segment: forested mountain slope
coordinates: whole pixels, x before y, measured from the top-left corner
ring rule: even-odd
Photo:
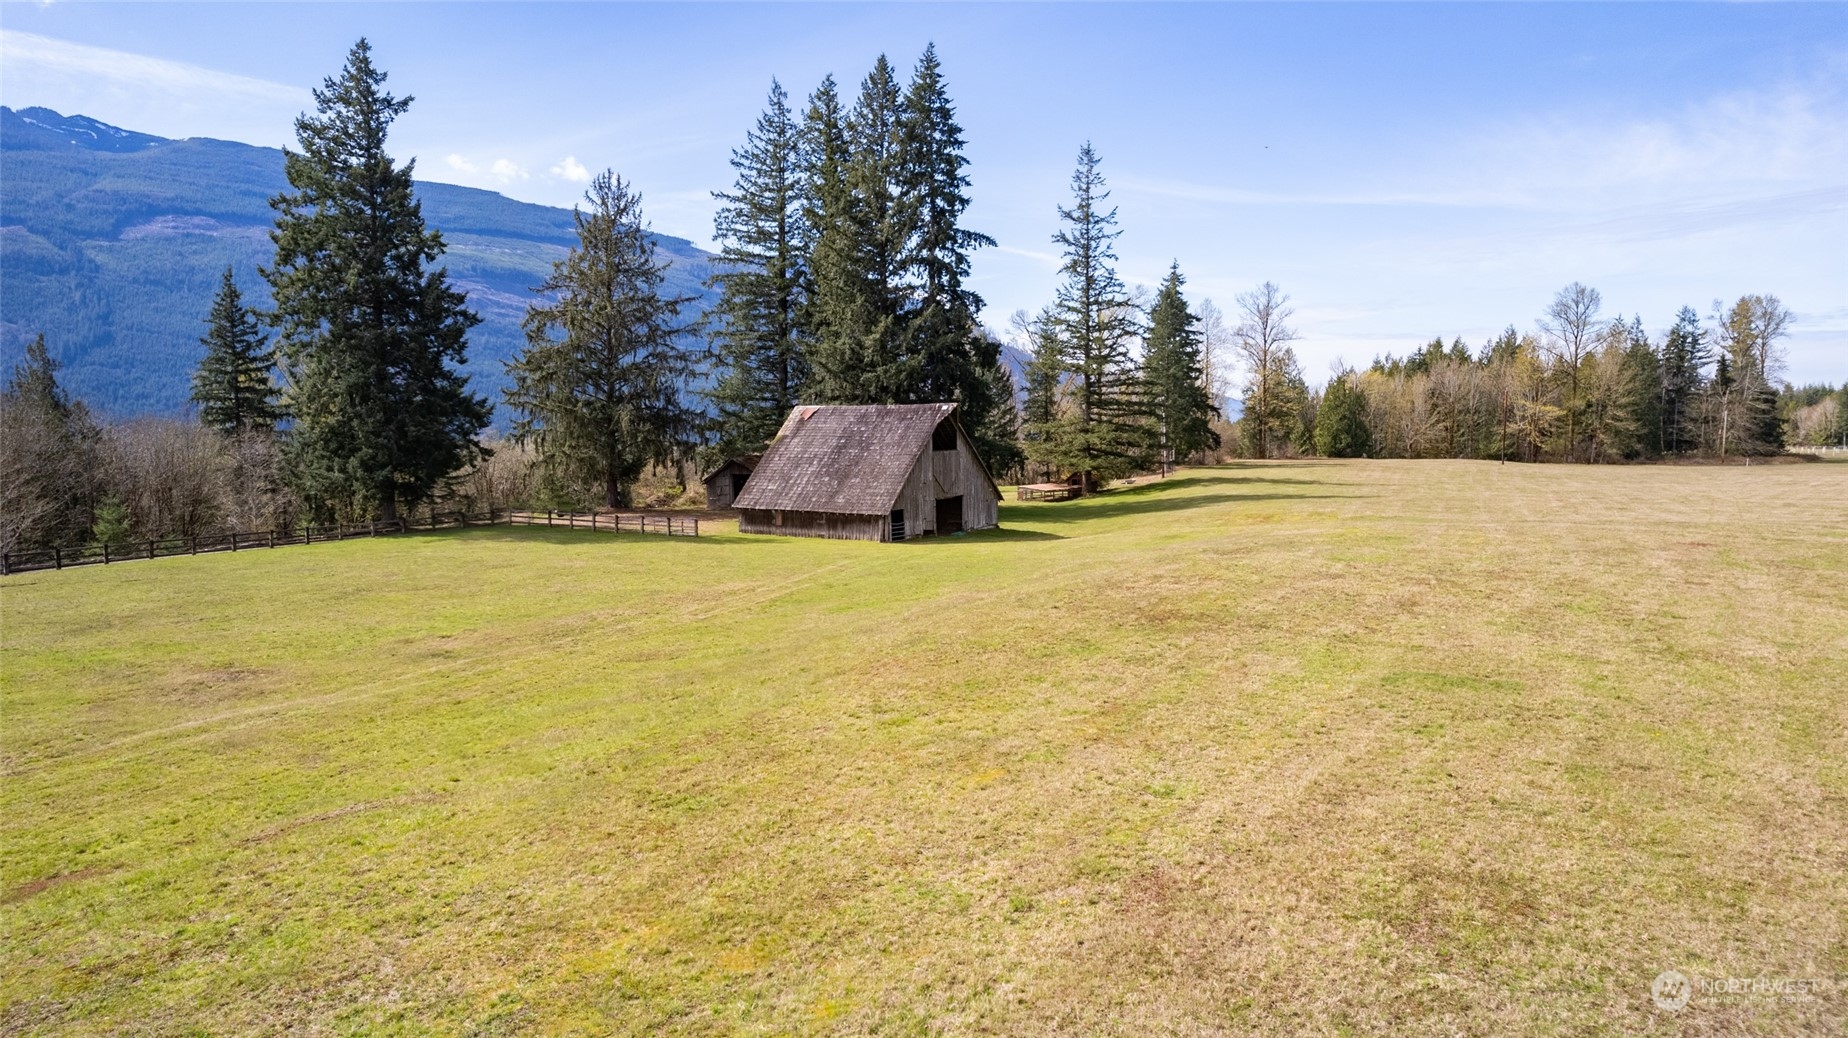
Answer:
[[[255,270],[271,256],[269,198],[286,188],[281,150],[210,139],[167,140],[40,108],[0,109],[0,360],[9,370],[32,338],[43,331],[52,355],[67,365],[60,379],[75,395],[105,414],[177,413],[186,406],[205,316],[225,265],[230,264],[251,301],[267,306],[267,288]],[[571,211],[521,202],[486,190],[424,182],[417,188],[427,221],[446,238],[445,265],[484,322],[471,333],[468,370],[476,390],[499,404],[503,364],[521,345],[520,321],[532,290],[575,240]],[[660,252],[672,261],[667,290],[706,299],[710,255],[681,239],[657,235]]]

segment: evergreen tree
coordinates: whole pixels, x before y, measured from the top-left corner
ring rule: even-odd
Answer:
[[[981,424],[980,413],[994,402],[989,391],[993,367],[998,361],[998,345],[983,334],[977,322],[983,300],[963,284],[969,273],[971,250],[996,244],[992,238],[960,226],[968,206],[965,143],[941,74],[934,46],[927,46],[906,95],[900,126],[904,197],[910,198],[914,227],[903,267],[914,296],[906,339],[919,358],[918,383],[909,394],[919,401],[961,401],[974,424]]]
[[[373,66],[369,44],[363,38],[351,49],[342,72],[315,92],[318,116],[302,115],[295,124],[301,152],[285,151],[285,173],[293,190],[271,200],[277,212],[274,267],[262,272],[272,285],[280,353],[287,366],[292,427],[286,454],[291,479],[317,512],[344,507],[371,509],[388,521],[428,496],[441,480],[481,456],[477,436],[490,417],[486,401],[468,391],[459,367],[465,362],[467,330],[479,322],[441,268],[429,269],[444,250],[440,234],[426,228],[413,188],[414,161],[399,168],[384,150],[388,126],[412,103],[383,91],[386,74]]]
[[[1058,339],[1051,331],[1053,316],[1051,310],[1045,310],[1036,318],[1029,319],[1024,310],[1014,314],[1013,322],[1030,345],[1030,357],[1023,370],[1025,385],[1021,413],[1021,435],[1025,459],[1041,466],[1053,465],[1052,450],[1056,432],[1054,426],[1061,413],[1060,393],[1066,372],[1065,359]]]
[[[808,381],[808,332],[804,318],[808,300],[804,220],[805,178],[801,129],[792,116],[783,87],[773,81],[766,108],[742,148],[733,152],[732,164],[738,175],[734,192],[713,195],[724,204],[715,218],[715,236],[722,246],[713,282],[721,292],[714,310],[716,345],[722,374],[711,394],[720,419],[720,449],[728,455],[762,451],[793,406],[800,402]]]
[[[101,433],[84,404],[71,398],[56,379],[60,364],[51,356],[42,333],[28,344],[23,358],[0,389],[0,551],[71,545],[87,540],[100,490],[98,457]]]
[[[525,323],[528,341],[524,352],[507,367],[513,383],[505,399],[519,413],[513,431],[517,441],[534,444],[545,468],[561,480],[600,485],[607,507],[627,506],[631,487],[649,462],[667,464],[689,447],[699,415],[682,401],[683,388],[698,366],[685,341],[690,326],[678,320],[679,310],[693,299],[660,295],[667,262],[659,259],[642,219],[639,195],[607,171],[594,179],[586,194],[588,210],[573,210],[579,243],[537,290],[552,301],[530,305]]]
[[[1669,454],[1683,454],[1698,450],[1701,441],[1699,400],[1704,386],[1705,370],[1712,356],[1698,314],[1691,307],[1682,307],[1666,336],[1661,353],[1661,375],[1659,452]]]
[[[906,345],[905,293],[899,284],[916,211],[915,200],[902,193],[903,145],[901,134],[902,98],[892,68],[883,54],[863,83],[858,101],[842,123],[830,79],[811,104],[809,123],[815,242],[810,261],[813,284],[812,397],[823,403],[864,404],[911,402],[921,364]]]
[[[1366,421],[1365,399],[1352,371],[1343,371],[1329,382],[1316,413],[1314,439],[1316,453],[1326,457],[1365,457],[1371,448],[1371,436]]]
[[[1264,368],[1252,372],[1243,401],[1243,414],[1238,424],[1246,450],[1253,457],[1263,458],[1272,456],[1279,445],[1288,443],[1302,450],[1302,414],[1308,403],[1308,390],[1293,349],[1285,344],[1272,351]]]
[[[812,348],[826,322],[820,281],[850,259],[850,233],[847,224],[852,198],[846,181],[849,146],[846,138],[845,117],[834,78],[830,73],[812,93],[800,127],[800,156],[803,186],[801,208],[802,253],[806,261],[802,269],[803,310],[801,324]]]
[[[989,404],[967,429],[975,450],[994,475],[1001,477],[1018,469],[1026,458],[1021,444],[1021,412],[1018,402],[1019,388],[1009,367],[1000,357],[997,343],[994,362],[987,367],[983,393]]]
[[[111,495],[98,506],[91,532],[93,543],[119,549],[128,543],[132,534],[132,516],[128,507],[118,496]]]
[[[1145,390],[1166,461],[1183,458],[1219,445],[1219,437],[1210,424],[1217,410],[1204,385],[1203,344],[1196,317],[1189,309],[1181,290],[1185,282],[1176,260],[1160,288],[1150,314],[1143,363]]]
[[[1654,350],[1637,316],[1623,332],[1624,345],[1619,370],[1616,409],[1621,418],[1621,430],[1611,446],[1620,456],[1631,459],[1656,456],[1663,450],[1660,433],[1664,426],[1661,388],[1664,383],[1664,373],[1660,355]]]
[[[1080,477],[1087,488],[1127,474],[1148,461],[1152,452],[1130,346],[1139,332],[1136,308],[1113,268],[1116,210],[1103,208],[1109,196],[1094,147],[1088,142],[1082,147],[1072,181],[1073,205],[1057,210],[1065,225],[1052,239],[1062,247],[1064,283],[1060,286],[1049,332],[1057,339],[1073,381],[1071,406],[1051,427],[1041,457]]]
[[[275,402],[277,391],[271,375],[275,357],[268,347],[257,313],[244,306],[231,267],[227,267],[207,320],[209,332],[200,340],[207,350],[193,379],[192,399],[200,406],[201,423],[229,436],[272,430],[282,415]]]

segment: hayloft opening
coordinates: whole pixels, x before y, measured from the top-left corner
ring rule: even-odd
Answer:
[[[936,426],[932,435],[932,451],[954,451],[957,446],[956,427],[951,420],[945,419]]]

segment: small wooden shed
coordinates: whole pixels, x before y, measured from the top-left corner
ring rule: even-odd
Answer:
[[[728,458],[702,480],[706,488],[707,506],[712,509],[731,508],[761,459],[761,455],[747,455]]]
[[[956,404],[799,406],[792,411],[736,500],[741,532],[884,541],[996,527],[1000,491],[956,418]]]

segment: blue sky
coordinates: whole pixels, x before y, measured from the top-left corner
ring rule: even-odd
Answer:
[[[428,179],[465,183],[548,204],[571,205],[589,172],[611,167],[640,186],[656,229],[710,245],[712,190],[729,185],[728,157],[760,109],[772,75],[800,99],[829,71],[851,88],[882,51],[907,71],[928,40],[936,42],[969,139],[974,201],[968,223],[1000,240],[974,262],[990,325],[1051,300],[1057,277],[1052,235],[1078,145],[1094,140],[1121,211],[1120,273],[1149,286],[1178,258],[1192,295],[1230,310],[1235,295],[1269,279],[1293,295],[1305,373],[1320,380],[1338,357],[1357,364],[1443,334],[1477,343],[1509,324],[1528,329],[1556,289],[1576,279],[1601,289],[1608,313],[1638,314],[1658,334],[1680,306],[1773,292],[1797,313],[1787,375],[1797,381],[1848,379],[1848,5],[1106,5],[96,4],[37,3],[0,6],[0,103],[49,107],[167,136],[214,136],[277,146],[356,36],[369,36],[394,88],[419,99],[397,126],[392,149]]]

